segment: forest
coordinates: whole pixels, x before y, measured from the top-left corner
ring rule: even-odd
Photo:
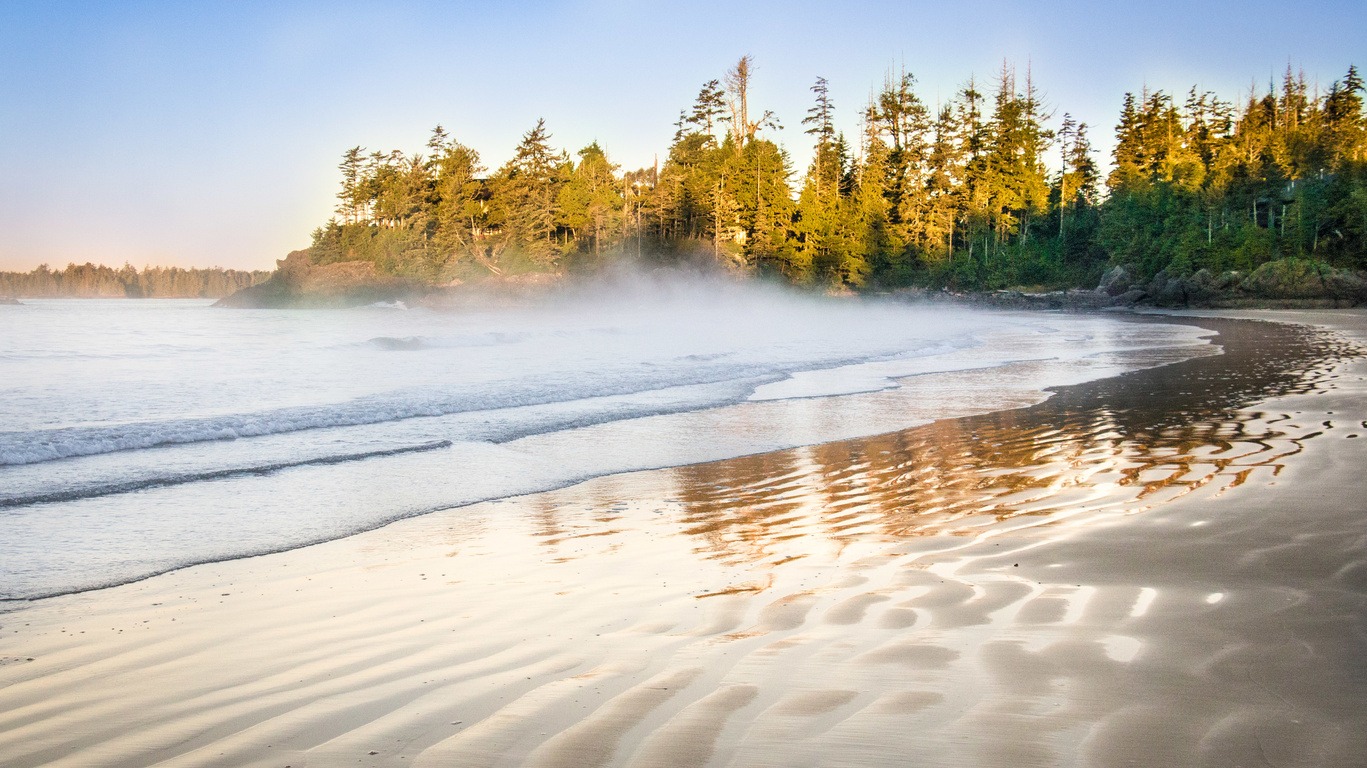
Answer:
[[[1102,178],[1090,139],[1094,128],[1044,106],[1037,83],[1006,65],[988,84],[969,78],[950,101],[934,110],[918,95],[912,73],[891,74],[863,110],[859,136],[838,133],[827,81],[817,77],[801,127],[813,147],[812,164],[800,174],[773,135],[778,119],[750,102],[752,59],[746,56],[720,78],[703,83],[694,102],[680,112],[672,142],[657,167],[624,171],[597,142],[572,152],[557,148],[543,119],[523,135],[511,160],[490,173],[476,152],[438,126],[421,152],[346,150],[336,216],[312,234],[311,262],[372,261],[379,273],[439,284],[494,275],[589,270],[615,258],[694,259],[703,256],[814,288],[886,289],[914,285],[983,290],[1008,286],[1065,287],[1093,282],[1108,265],[1125,264],[1141,276],[1252,269],[1275,258],[1303,258],[1352,269],[1367,266],[1367,151],[1362,78],[1354,67],[1322,92],[1289,68],[1281,82],[1236,102],[1194,88],[1184,96],[1158,91],[1124,95],[1109,176]]]
[[[78,265],[73,263],[59,272],[44,264],[28,273],[0,272],[0,296],[19,297],[145,298],[221,298],[246,287],[264,282],[272,274],[267,271],[249,271],[169,267],[147,267],[139,270],[127,264],[118,269],[89,263]]]
[[[1110,264],[1127,264],[1141,276],[1250,269],[1271,260],[1294,256],[1357,269],[1367,265],[1367,137],[1362,104],[1363,82],[1355,67],[1321,94],[1289,68],[1281,83],[1236,104],[1210,92],[1126,94],[1118,120],[1111,173],[1101,179],[1087,126],[1065,113],[1055,121],[1032,79],[1005,66],[989,86],[970,78],[950,101],[935,111],[918,96],[911,73],[891,75],[862,111],[862,130],[853,139],[837,132],[827,81],[817,77],[802,128],[814,147],[812,164],[799,175],[782,147],[770,138],[778,120],[749,102],[752,61],[747,55],[720,79],[708,81],[678,118],[672,143],[659,167],[622,171],[596,142],[572,153],[554,148],[544,120],[525,133],[512,159],[489,174],[476,152],[437,127],[423,152],[346,150],[336,217],[313,233],[313,262],[372,261],[381,273],[438,283],[495,275],[588,269],[624,254],[679,259],[704,255],[803,285],[890,288],[913,285],[982,289],[1010,286],[1069,286],[1091,282]]]
[[[678,116],[672,141],[656,166],[625,171],[596,142],[572,152],[556,147],[544,119],[523,134],[510,161],[490,172],[477,153],[437,126],[421,152],[371,151],[357,145],[343,152],[336,216],[314,231],[306,260],[315,265],[367,261],[376,274],[434,286],[535,273],[587,272],[625,258],[659,262],[704,260],[820,290],[886,290],[912,286],[980,291],[1011,287],[1046,289],[1093,285],[1107,268],[1122,264],[1135,279],[1249,271],[1274,260],[1361,270],[1367,267],[1367,118],[1363,110],[1364,81],[1354,66],[1323,91],[1294,71],[1237,101],[1193,88],[1184,95],[1155,91],[1124,94],[1108,174],[1103,178],[1092,143],[1094,128],[1044,104],[1037,83],[1006,65],[987,84],[970,77],[948,102],[934,109],[918,95],[912,73],[891,73],[862,110],[858,136],[839,133],[827,81],[816,77],[800,130],[812,149],[810,166],[799,173],[776,136],[777,116],[751,103],[752,58],[745,55],[720,78],[707,81]],[[0,296],[219,297],[267,280],[268,272],[70,264],[61,272],[43,266],[29,273],[0,273]]]

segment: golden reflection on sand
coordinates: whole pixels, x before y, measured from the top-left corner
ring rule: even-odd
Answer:
[[[1092,516],[1136,513],[1199,491],[1217,495],[1246,482],[1255,473],[1274,478],[1286,461],[1326,428],[1291,415],[1242,410],[1259,399],[1314,391],[1330,383],[1333,367],[1353,351],[1326,334],[1302,330],[1254,358],[1219,356],[1187,362],[1183,387],[1156,386],[1150,391],[1116,392],[1131,378],[1082,386],[1035,407],[942,421],[897,433],[672,469],[667,516],[697,541],[698,555],[731,564],[763,564],[774,567],[819,554],[836,558],[847,543],[904,542],[916,537],[967,536]],[[611,536],[624,501],[600,492],[592,499],[567,503],[566,493],[543,496],[536,504],[537,534],[548,547],[586,536]],[[730,589],[753,592],[761,587],[749,585]]]

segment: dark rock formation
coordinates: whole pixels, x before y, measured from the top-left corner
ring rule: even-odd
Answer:
[[[1252,298],[1287,301],[1326,300],[1356,304],[1367,302],[1367,279],[1360,273],[1337,269],[1320,263],[1297,259],[1288,259],[1262,264],[1238,286],[1241,292]]]
[[[1361,273],[1338,269],[1321,263],[1298,259],[1285,259],[1265,263],[1249,274],[1233,271],[1216,275],[1204,269],[1191,274],[1174,276],[1161,271],[1145,288],[1144,302],[1166,307],[1346,307],[1367,303],[1367,279]]]
[[[1115,266],[1106,272],[1101,279],[1097,287],[1097,291],[1111,297],[1119,296],[1132,289],[1132,278],[1129,271],[1123,266]]]
[[[1367,275],[1305,260],[1287,259],[1266,263],[1250,274],[1234,271],[1217,274],[1205,269],[1189,274],[1172,274],[1164,269],[1146,283],[1133,280],[1133,269],[1118,265],[1106,272],[1094,290],[1075,289],[1038,293],[1007,290],[964,296],[946,294],[948,298],[1007,308],[1085,310],[1149,305],[1165,307],[1234,308],[1322,308],[1367,305]]]

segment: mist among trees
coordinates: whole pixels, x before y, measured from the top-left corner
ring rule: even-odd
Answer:
[[[788,128],[812,146],[811,164],[799,170],[775,137],[783,125],[751,97],[754,63],[749,56],[705,84],[678,116],[672,141],[655,167],[623,170],[597,142],[572,151],[558,147],[544,119],[523,134],[510,161],[488,169],[478,153],[438,125],[420,151],[347,149],[339,164],[341,183],[334,218],[314,231],[308,259],[314,264],[371,261],[379,274],[436,284],[518,274],[593,270],[616,258],[709,259],[814,288],[887,289],[913,285],[984,290],[1009,286],[1060,287],[1093,283],[1110,264],[1127,264],[1138,277],[1252,269],[1274,259],[1293,257],[1359,269],[1367,267],[1367,122],[1363,110],[1364,82],[1355,67],[1322,91],[1288,68],[1281,82],[1234,100],[1207,91],[1126,93],[1116,126],[1111,172],[1103,179],[1091,140],[1098,130],[1045,103],[1037,82],[1007,65],[986,81],[969,77],[947,103],[933,106],[920,97],[913,73],[893,72],[860,111],[861,127],[853,137],[835,130],[837,110],[825,78],[811,84],[811,107]],[[38,271],[0,278],[0,293],[24,295],[218,296],[261,279],[256,274],[217,270],[136,270],[70,265],[65,272]]]
[[[1132,264],[1140,272],[1247,269],[1281,257],[1305,257],[1349,267],[1367,267],[1367,153],[1362,80],[1355,68],[1320,93],[1289,69],[1281,84],[1235,102],[1204,92],[1126,94],[1118,120],[1112,172],[1103,180],[1091,141],[1097,129],[1045,105],[1034,79],[1007,66],[986,82],[970,78],[947,103],[934,107],[920,97],[912,73],[895,72],[861,110],[862,128],[856,137],[839,133],[827,81],[817,77],[811,87],[812,106],[797,124],[814,149],[810,167],[798,170],[774,136],[780,122],[751,99],[752,60],[747,55],[721,77],[702,84],[693,103],[680,110],[673,139],[658,167],[624,171],[596,142],[572,152],[557,147],[544,120],[525,133],[508,163],[489,172],[476,152],[437,127],[422,152],[347,150],[340,165],[342,183],[336,217],[313,234],[313,261],[371,260],[384,273],[437,282],[528,272],[586,269],[623,254],[714,258],[803,285],[889,288],[917,284],[981,289],[1013,285],[1061,286],[1086,283],[1112,263]]]

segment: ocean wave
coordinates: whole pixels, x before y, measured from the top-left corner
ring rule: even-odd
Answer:
[[[79,457],[197,443],[225,441],[323,429],[372,425],[416,419],[552,404],[660,391],[686,386],[744,382],[750,387],[784,377],[790,372],[780,367],[751,364],[743,365],[640,370],[613,377],[580,371],[577,380],[563,375],[549,380],[495,382],[453,390],[398,392],[329,405],[287,407],[252,413],[98,426],[71,427],[0,433],[0,466],[25,465]],[[706,407],[731,400],[735,395],[727,388],[713,398],[701,400],[690,407]],[[527,434],[527,429],[513,429],[512,433]],[[836,366],[853,361],[832,361]]]
[[[200,449],[166,455],[160,451],[181,449],[185,446],[169,446],[139,454],[131,452],[117,462],[109,453],[70,458],[74,465],[64,469],[65,480],[60,491],[50,491],[52,477],[37,466],[16,466],[3,470],[11,494],[0,493],[0,509],[87,499],[203,481],[269,475],[280,470],[401,456],[449,447],[457,443],[499,445],[533,436],[585,428],[617,421],[681,413],[743,402],[755,389],[779,378],[772,376],[754,379],[739,379],[720,384],[678,387],[628,395],[461,414],[452,414],[415,429],[396,423],[353,428],[321,438],[287,433],[261,437],[244,452],[222,445],[229,452]],[[308,455],[326,445],[334,446],[333,452]],[[353,446],[352,450],[335,450],[340,443]]]
[[[376,337],[371,339],[366,343],[387,351],[410,351],[424,349],[428,344],[420,337],[409,336],[400,338],[394,337]]]
[[[118,482],[101,483],[51,492],[0,498],[0,509],[47,503],[64,502],[203,481],[224,479],[253,475],[264,475],[290,468],[338,464],[361,460],[437,450],[450,447],[452,443],[449,439],[416,445],[342,454],[336,454],[298,460],[148,477]]]
[[[532,334],[516,332],[490,331],[480,333],[459,335],[447,337],[433,336],[405,336],[401,337],[381,336],[369,339],[362,345],[389,351],[407,351],[427,349],[457,349],[477,347],[493,347],[518,343],[532,337]]]

